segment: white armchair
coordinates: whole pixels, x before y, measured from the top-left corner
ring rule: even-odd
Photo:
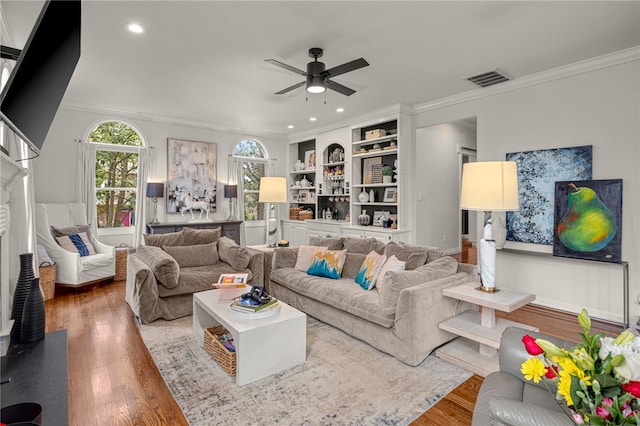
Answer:
[[[43,246],[51,258],[57,263],[56,278],[56,284],[71,287],[76,287],[111,278],[115,276],[115,247],[102,244],[92,235],[91,241],[95,250],[96,255],[82,256],[62,248],[53,237],[51,226],[61,228],[88,224],[85,207],[82,203],[36,203],[36,235],[38,244]]]

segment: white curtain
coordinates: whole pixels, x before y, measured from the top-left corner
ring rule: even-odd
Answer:
[[[81,203],[85,204],[87,219],[91,228],[92,235],[97,236],[97,209],[95,195],[96,181],[95,176],[96,154],[96,146],[91,143],[84,142],[77,139],[78,145],[77,181],[76,192],[76,199]]]
[[[150,159],[151,155],[150,148],[146,147],[140,149],[138,159],[138,168],[137,183],[138,189],[136,197],[136,204],[135,231],[133,244],[135,248],[142,243],[143,235],[145,231],[146,205],[146,185],[150,164]]]

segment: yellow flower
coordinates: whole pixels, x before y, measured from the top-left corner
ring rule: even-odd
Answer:
[[[521,370],[526,380],[533,380],[535,384],[540,381],[542,376],[546,373],[546,369],[542,361],[536,357],[532,357],[523,362],[521,366]]]
[[[560,371],[559,375],[560,377],[558,382],[557,393],[563,397],[566,402],[569,406],[574,406],[573,401],[571,397],[570,391],[571,387],[571,375],[564,371]]]

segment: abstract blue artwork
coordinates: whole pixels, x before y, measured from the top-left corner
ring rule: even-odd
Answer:
[[[575,147],[507,153],[506,161],[516,161],[518,170],[519,199],[520,209],[514,212],[507,212],[507,241],[547,245],[552,245],[554,236],[554,213],[555,181],[579,181],[592,179],[592,146]]]

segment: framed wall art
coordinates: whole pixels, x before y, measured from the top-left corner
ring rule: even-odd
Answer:
[[[305,152],[305,161],[304,166],[305,164],[305,169],[310,169],[315,168],[316,164],[316,157],[315,150],[310,150]]]
[[[182,140],[168,138],[167,143],[167,213],[181,213],[198,211],[208,213],[216,211],[217,185],[217,144],[213,143]]]
[[[386,187],[384,191],[383,202],[393,203],[395,200],[397,188],[393,187]]]
[[[622,207],[622,179],[611,179],[609,180],[570,181],[558,181],[555,186],[553,255],[558,256],[617,263],[621,263]]]
[[[508,153],[505,160],[517,162],[520,207],[518,211],[507,212],[507,231],[505,247],[511,248],[515,247],[509,243],[528,243],[531,250],[535,245],[546,246],[542,249],[551,252],[553,241],[554,202],[555,182],[572,180],[579,181],[592,179],[592,146],[579,146],[575,147]]]

